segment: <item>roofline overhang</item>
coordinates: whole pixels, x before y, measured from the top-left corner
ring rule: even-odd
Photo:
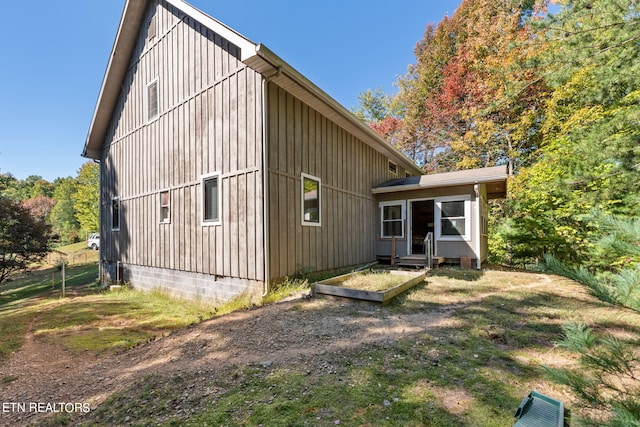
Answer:
[[[335,114],[328,117],[336,122],[361,139],[368,145],[397,162],[406,170],[414,174],[422,174],[423,172],[411,159],[376,133],[373,129],[325,92],[263,44],[257,44],[256,49],[256,57],[245,62],[268,79],[278,84],[288,79],[288,84],[292,84],[297,86],[308,93],[334,112]],[[266,64],[271,70],[263,69]],[[263,60],[263,64],[256,63]],[[302,99],[308,103],[308,99]],[[325,111],[319,111],[325,115]]]
[[[265,79],[273,81],[286,90],[290,88],[298,89],[298,95],[303,95],[302,100],[362,140],[377,151],[385,155],[413,174],[422,174],[422,170],[408,157],[381,137],[365,123],[269,49],[262,44],[256,44],[230,28],[182,0],[165,0],[170,4],[239,47],[242,62],[262,75]],[[130,65],[131,58],[149,0],[127,0],[124,9],[103,81],[94,114],[81,156],[100,160],[104,141],[112,115],[119,97],[122,83]]]
[[[390,186],[384,186],[371,189],[373,194],[384,194],[389,193],[428,189],[449,187],[469,185],[493,183],[494,182],[506,182],[508,177],[505,166],[505,173],[498,173],[477,177],[455,177],[451,179],[438,180],[436,179],[430,182],[406,185]],[[435,174],[433,175],[429,175],[429,177],[436,177],[441,174]],[[462,173],[466,171],[459,171],[458,173]]]

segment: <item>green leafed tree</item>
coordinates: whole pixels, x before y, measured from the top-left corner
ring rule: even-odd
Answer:
[[[0,285],[13,273],[28,269],[30,265],[40,260],[48,253],[51,234],[51,229],[44,219],[35,217],[30,214],[29,210],[17,203],[0,196]]]
[[[64,244],[68,243],[72,243],[78,239],[78,231],[80,226],[76,217],[76,212],[74,206],[73,196],[76,192],[75,180],[71,178],[60,178],[55,181],[54,199],[56,200],[56,204],[50,212],[49,219],[55,233],[59,236],[60,242]]]
[[[98,164],[91,162],[86,162],[80,169],[76,178],[76,191],[71,195],[76,217],[82,231],[87,233],[94,232],[99,230],[99,196],[100,172]]]

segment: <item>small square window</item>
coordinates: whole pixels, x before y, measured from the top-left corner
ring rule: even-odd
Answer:
[[[203,176],[202,181],[202,192],[203,210],[202,215],[203,225],[218,225],[221,223],[220,216],[220,174],[212,174],[210,175]]]
[[[120,228],[120,200],[117,198],[112,198],[111,205],[111,218],[112,222],[111,227],[112,231],[118,231]]]
[[[302,174],[302,225],[321,226],[321,182],[320,178],[314,177],[306,174]]]
[[[388,169],[390,173],[397,174],[398,168],[397,169],[397,164],[389,160],[388,163]]]
[[[159,196],[160,210],[160,223],[170,223],[170,195],[169,191],[162,191]]]
[[[147,85],[147,117],[148,121],[155,119],[158,115],[159,111],[158,90],[158,81],[156,80]]]

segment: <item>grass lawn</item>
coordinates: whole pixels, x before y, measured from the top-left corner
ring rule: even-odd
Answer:
[[[125,287],[114,291],[102,290],[97,285],[98,266],[94,264],[86,264],[66,267],[66,298],[61,298],[61,272],[56,268],[43,269],[15,276],[12,281],[0,288],[0,328],[2,335],[0,342],[0,363],[21,346],[28,328],[41,339],[61,344],[74,351],[92,351],[97,353],[128,348],[165,335],[173,331],[214,316],[223,314],[250,305],[250,301],[240,299],[221,306],[192,301],[174,299],[161,292],[142,293]]]
[[[50,425],[119,425],[336,426],[473,426],[484,427],[513,425],[513,413],[521,400],[532,388],[560,399],[573,410],[574,397],[569,390],[546,379],[540,366],[569,366],[575,363],[575,356],[555,346],[562,336],[562,325],[572,321],[582,321],[597,328],[598,333],[611,333],[628,342],[639,344],[640,314],[597,302],[573,282],[555,276],[507,271],[474,271],[451,268],[432,270],[426,284],[415,288],[385,307],[366,310],[360,306],[301,299],[290,306],[297,313],[318,312],[312,321],[321,323],[326,316],[341,317],[345,325],[365,315],[367,322],[388,322],[394,319],[426,319],[430,326],[422,328],[419,320],[415,332],[398,334],[396,338],[324,351],[307,359],[294,357],[288,364],[269,366],[233,363],[140,378],[81,419],[53,418]],[[93,351],[101,357],[114,350],[130,347],[223,312],[220,308],[173,300],[159,293],[143,298],[135,291],[98,292],[88,286],[96,276],[95,266],[69,268],[70,274],[79,277],[68,286],[78,294],[63,300],[49,290],[46,274],[15,282],[0,292],[0,325],[4,339],[0,345],[0,361],[20,345],[20,338],[29,326],[39,338],[64,345],[73,351]],[[284,293],[300,288],[298,283],[288,283]]]
[[[379,270],[381,271],[369,271],[354,275],[350,277],[347,280],[335,285],[365,291],[379,292],[384,291],[399,285],[407,281],[408,280],[407,276],[395,274],[393,274],[387,271]]]
[[[574,283],[558,277],[539,274],[496,271],[473,271],[444,268],[432,272],[424,285],[379,311],[383,318],[450,312],[450,316],[434,327],[390,341],[380,341],[342,351],[327,352],[310,359],[271,368],[243,364],[211,368],[210,372],[181,372],[170,376],[150,375],[123,392],[113,395],[84,425],[106,425],[123,423],[127,419],[134,425],[321,426],[343,425],[356,426],[462,426],[495,427],[513,425],[513,413],[524,396],[532,389],[560,398],[571,409],[574,397],[570,391],[549,381],[542,372],[541,365],[568,366],[575,362],[575,357],[555,345],[561,338],[561,327],[570,321],[581,320],[591,325],[599,325],[600,332],[611,332],[637,344],[640,331],[640,314],[612,307],[591,298]],[[293,308],[299,311],[313,310],[302,301]],[[344,310],[361,310],[344,306]]]

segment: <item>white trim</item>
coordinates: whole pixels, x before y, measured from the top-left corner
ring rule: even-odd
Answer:
[[[480,222],[481,205],[480,188],[479,184],[474,184],[475,202],[475,207],[476,205],[474,222],[475,228],[474,237],[476,241],[475,243],[476,261],[476,265],[477,269],[481,269],[481,254],[482,250],[481,239],[481,229]]]
[[[434,221],[435,239],[442,241],[472,241],[471,226],[471,206],[470,195],[466,194],[466,195],[439,197],[435,198]],[[442,217],[441,216],[441,202],[450,202],[452,201],[464,201],[465,234],[461,236],[451,235],[442,235],[441,224]]]
[[[165,189],[158,192],[159,207],[158,213],[159,211],[159,223],[162,224],[167,224],[171,223],[171,192],[169,189]],[[162,215],[163,204],[162,201],[162,194],[167,192],[168,196],[168,203],[166,207],[167,207],[168,211],[168,218],[165,220]]]
[[[407,200],[398,200],[394,201],[387,201],[379,203],[380,213],[380,235],[379,235],[381,239],[390,239],[394,237],[398,239],[404,239],[406,235],[405,228],[406,230],[407,210]],[[389,206],[396,206],[401,205],[401,220],[402,231],[401,236],[384,236],[384,207]]]
[[[111,200],[110,207],[111,227],[111,231],[120,231],[121,223],[121,208],[122,210],[121,202],[119,197],[112,197]],[[118,215],[118,226],[116,227],[113,226],[114,221],[113,210],[114,201],[117,202],[118,207],[117,211]]]
[[[219,21],[206,14],[187,3],[181,0],[167,0],[167,2],[180,10],[192,18],[230,42],[240,48],[241,60],[244,61],[248,58],[255,55],[258,46],[248,39]]]
[[[201,188],[200,192],[201,212],[201,226],[218,226],[222,224],[222,181],[220,172],[212,172],[214,173],[205,174],[201,176],[200,182]],[[214,220],[205,220],[205,180],[216,177],[218,181],[217,195],[218,213],[218,218]]]
[[[321,227],[322,221],[322,198],[321,196],[322,192],[321,188],[322,186],[321,179],[317,177],[307,174],[301,172],[301,210],[302,226],[310,226]],[[318,183],[318,191],[317,195],[318,203],[318,221],[309,221],[305,220],[305,214],[304,197],[305,193],[304,184],[305,179],[319,182]]]
[[[413,255],[412,251],[413,237],[412,226],[413,216],[413,212],[412,203],[416,202],[433,201],[434,203],[434,211],[433,215],[434,227],[434,237],[433,241],[434,247],[433,256],[437,256],[437,244],[438,240],[435,237],[435,212],[436,206],[435,197],[429,197],[427,198],[407,199],[407,254]]]
[[[146,86],[145,97],[145,123],[151,123],[156,120],[157,120],[160,114],[160,98],[159,89],[160,91],[159,79],[157,76],[155,79],[150,81]],[[150,87],[155,84],[156,88],[156,111],[154,116],[150,116],[150,102],[149,91]]]
[[[398,170],[399,172],[398,165],[398,164],[389,159],[387,159],[388,161],[388,172],[397,176],[398,176]],[[391,164],[393,167],[395,170],[396,171],[392,170]],[[405,173],[406,175],[406,170]]]

